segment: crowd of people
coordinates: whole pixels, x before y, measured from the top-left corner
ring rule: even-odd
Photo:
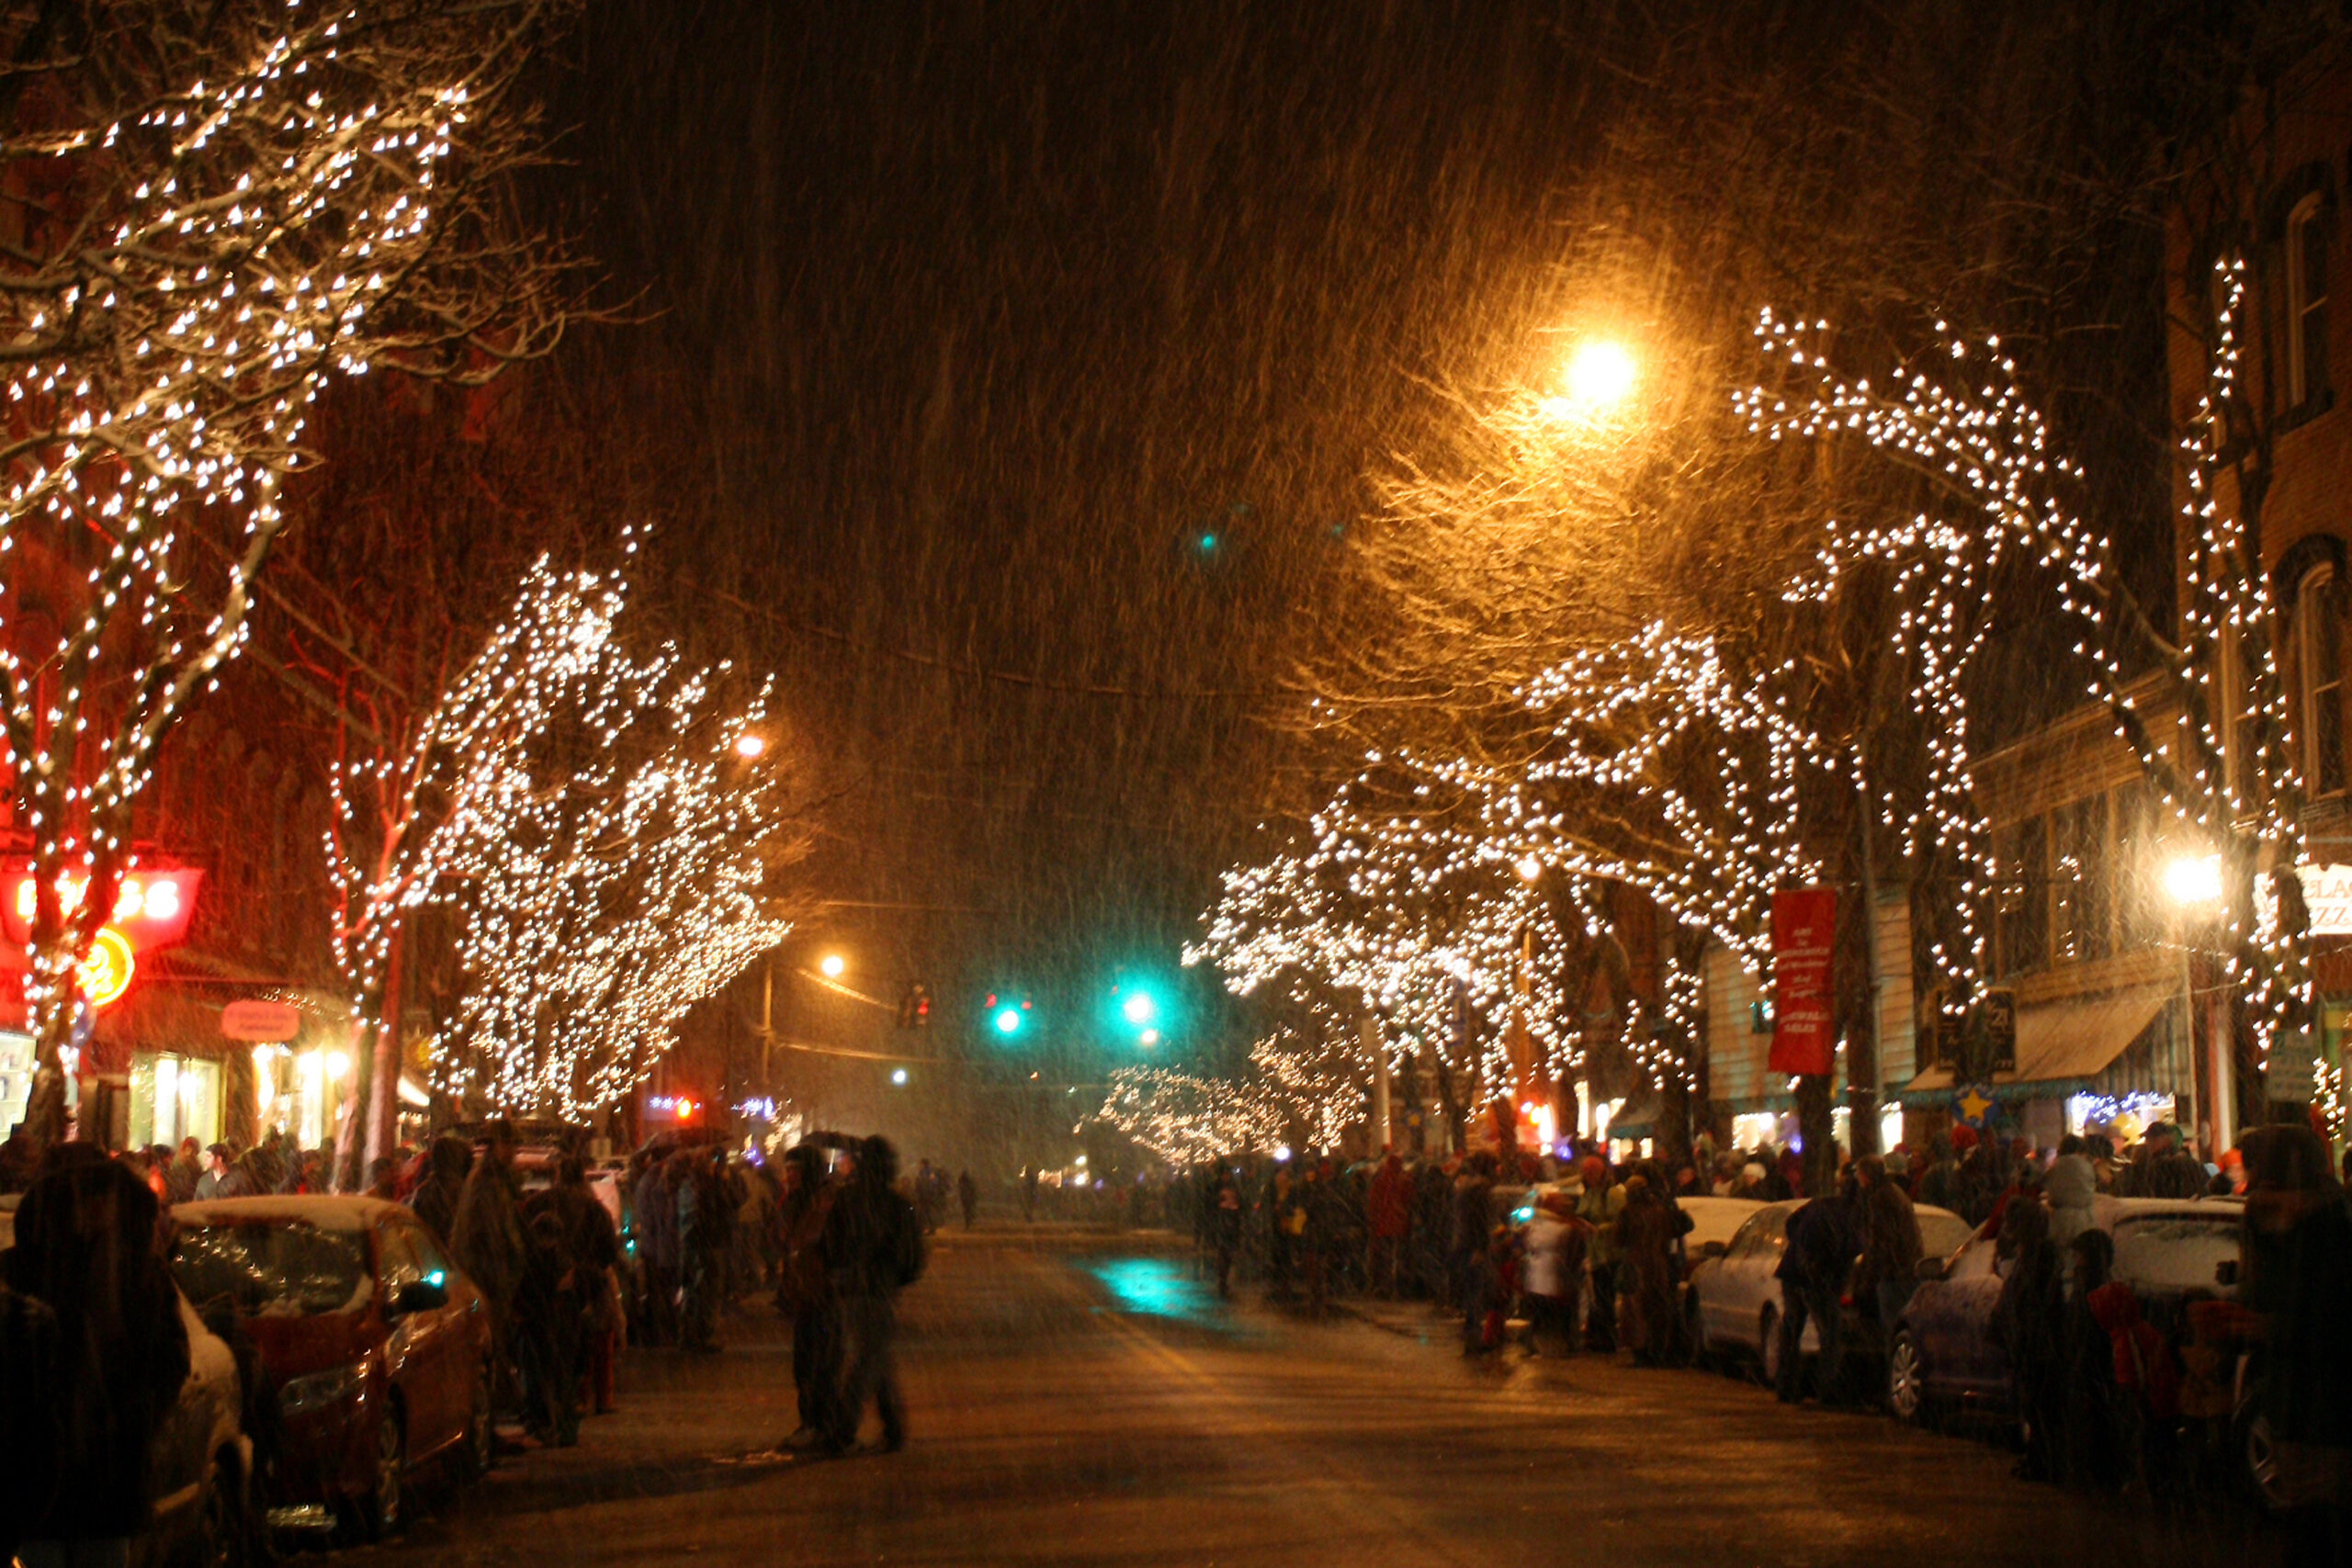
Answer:
[[[2182,1325],[2149,1323],[2132,1287],[2114,1278],[2114,1242],[2092,1217],[2098,1197],[2244,1199],[2242,1294],[2201,1308],[2251,1349],[2251,1387],[2290,1495],[2352,1497],[2352,1337],[2341,1333],[2343,1303],[2352,1300],[2352,1212],[2320,1141],[2300,1128],[2264,1128],[2207,1165],[2181,1128],[2159,1122],[2129,1142],[2098,1129],[2043,1148],[2021,1134],[1984,1135],[1961,1125],[1886,1154],[1847,1158],[1809,1199],[1798,1150],[1714,1151],[1702,1135],[1686,1160],[1612,1160],[1598,1146],[1532,1154],[1493,1149],[1438,1159],[1232,1156],[1186,1172],[1168,1192],[1171,1223],[1193,1233],[1201,1266],[1229,1296],[1238,1277],[1262,1280],[1269,1300],[1320,1315],[1333,1292],[1424,1299],[1458,1319],[1465,1356],[1494,1356],[1515,1321],[1530,1355],[1624,1351],[1639,1365],[1681,1364],[1694,1352],[1678,1292],[1690,1267],[1685,1201],[1702,1197],[1805,1201],[1789,1214],[1778,1267],[1776,1394],[1788,1403],[1874,1403],[1881,1388],[1857,1389],[1845,1358],[1856,1322],[1883,1339],[1919,1283],[1921,1205],[1949,1210],[1995,1244],[2001,1291],[1991,1330],[2015,1371],[2026,1444],[2021,1473],[2073,1485],[2161,1489],[2189,1467],[2170,1447],[2201,1374],[2221,1430],[2249,1418],[2232,1391],[2234,1365],[2201,1366]],[[1810,1325],[1819,1354],[1798,1353]]]
[[[449,1132],[371,1164],[365,1195],[409,1206],[482,1296],[491,1325],[493,1409],[545,1447],[575,1444],[584,1412],[612,1412],[616,1353],[624,1343],[716,1352],[720,1314],[763,1289],[792,1320],[799,1427],[777,1444],[789,1452],[842,1453],[854,1446],[867,1408],[879,1411],[883,1449],[901,1448],[908,1435],[894,1359],[896,1296],[923,1270],[925,1236],[957,1201],[967,1227],[975,1222],[978,1190],[967,1172],[953,1184],[926,1164],[901,1190],[896,1152],[880,1137],[802,1144],[772,1168],[712,1145],[643,1149],[621,1174],[619,1217],[590,1189],[585,1148],[569,1140],[532,1153],[547,1179],[526,1185],[515,1128],[495,1118],[469,1136]],[[0,1149],[0,1192],[18,1192],[14,1245],[0,1259],[0,1562],[123,1562],[146,1507],[144,1455],[190,1371],[190,1349],[169,1267],[176,1237],[170,1205],[218,1198],[329,1193],[329,1155],[274,1133],[249,1149],[196,1143],[112,1152],[85,1141],[56,1144],[35,1156],[19,1134]]]

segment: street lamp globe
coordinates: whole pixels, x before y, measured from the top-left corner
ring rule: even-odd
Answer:
[[[1632,354],[1622,343],[1596,338],[1583,343],[1571,354],[1564,369],[1562,394],[1542,400],[1542,412],[1552,419],[1594,419],[1612,412],[1629,397],[1637,379],[1637,366]]]
[[[738,756],[746,760],[756,759],[763,754],[767,745],[765,739],[757,734],[747,731],[738,736],[734,742],[733,749]]]
[[[2220,902],[2223,894],[2221,857],[2217,854],[2180,856],[2167,864],[2163,876],[2165,890],[2172,901],[2181,906],[2204,906]]]
[[[830,979],[838,979],[845,971],[845,961],[839,953],[828,953],[820,960],[820,968],[824,976]]]

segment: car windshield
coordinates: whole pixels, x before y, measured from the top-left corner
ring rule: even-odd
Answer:
[[[2239,1257],[2239,1233],[2235,1216],[2172,1214],[2122,1220],[2114,1226],[2114,1276],[2136,1287],[2159,1291],[2215,1288],[2217,1265]]]
[[[365,1305],[372,1287],[363,1236],[358,1232],[331,1231],[296,1221],[251,1221],[206,1226],[183,1232],[173,1270],[187,1296],[201,1307],[225,1302],[240,1317],[307,1316],[354,1311]]]

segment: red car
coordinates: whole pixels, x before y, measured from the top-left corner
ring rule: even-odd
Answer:
[[[182,1228],[174,1270],[186,1294],[201,1310],[227,1307],[255,1348],[265,1383],[275,1392],[282,1422],[271,1505],[272,1522],[293,1528],[344,1523],[364,1536],[377,1536],[400,1522],[411,1473],[445,1461],[469,1476],[488,1468],[492,1442],[490,1375],[491,1329],[487,1303],[448,1259],[436,1239],[405,1206],[363,1197],[280,1197],[213,1200],[177,1205],[172,1213]]]

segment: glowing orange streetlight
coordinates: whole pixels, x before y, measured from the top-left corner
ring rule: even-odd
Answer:
[[[1638,378],[1638,366],[1629,348],[1613,340],[1591,339],[1581,343],[1571,354],[1564,368],[1561,394],[1543,400],[1541,407],[1546,416],[1557,419],[1596,419],[1615,410],[1629,398]]]
[[[733,748],[738,756],[747,760],[755,759],[763,755],[767,748],[767,743],[763,738],[754,733],[747,731],[736,737]]]

